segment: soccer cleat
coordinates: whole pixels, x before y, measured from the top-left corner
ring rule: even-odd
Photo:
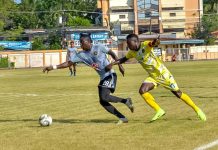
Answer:
[[[118,120],[117,125],[123,124],[124,123],[128,123],[128,119],[126,118],[119,118],[119,122]]]
[[[161,109],[157,111],[155,115],[151,120],[151,122],[155,121],[161,117],[165,115],[165,111],[162,109]]]
[[[125,103],[128,108],[129,108],[132,113],[134,112],[134,106],[133,106],[131,98],[127,98],[127,99],[126,103]]]
[[[198,117],[203,121],[206,121],[206,116],[202,110],[200,108],[197,112]]]

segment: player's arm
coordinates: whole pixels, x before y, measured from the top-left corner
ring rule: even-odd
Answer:
[[[52,70],[59,69],[67,68],[68,67],[74,64],[74,63],[70,61],[67,61],[63,63],[58,65],[50,66],[43,68],[43,73],[47,72],[47,73]]]
[[[106,72],[107,71],[111,70],[113,65],[120,65],[128,60],[129,59],[125,56],[121,58],[116,60],[105,67]],[[124,75],[124,74],[123,73],[123,75]]]
[[[108,53],[115,61],[115,62],[119,60],[115,53],[111,50],[109,50]],[[124,71],[125,71],[122,65],[120,64],[122,63],[118,63],[118,66],[120,71],[123,76],[124,76]],[[105,71],[109,71],[111,68],[112,70],[112,65],[110,68],[105,69],[107,70]],[[108,69],[110,69],[108,70],[107,69]]]
[[[160,43],[160,35],[158,35],[158,37],[152,41],[151,42],[150,41],[148,45],[151,47],[155,47],[159,45]]]

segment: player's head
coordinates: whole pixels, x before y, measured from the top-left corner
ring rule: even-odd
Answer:
[[[71,40],[70,43],[70,47],[74,47],[74,40]]]
[[[126,39],[127,41],[127,45],[129,49],[134,50],[138,50],[140,47],[140,42],[138,36],[135,34],[129,34]]]
[[[81,33],[80,36],[80,40],[81,48],[84,50],[90,50],[91,49],[91,45],[92,41],[90,35],[91,34],[85,33]]]

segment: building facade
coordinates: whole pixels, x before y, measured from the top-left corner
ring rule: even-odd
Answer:
[[[176,34],[177,39],[178,38],[186,38],[190,37],[190,33],[193,31],[194,27],[198,25],[199,24],[201,20],[201,16],[203,15],[203,0],[176,0],[172,1],[166,0],[160,0],[160,23],[162,27],[163,31],[163,33],[169,33]]]
[[[177,38],[186,38],[190,37],[190,33],[193,31],[194,27],[198,25],[201,21],[201,17],[203,14],[203,0],[175,0],[171,1],[167,0],[98,0],[98,8],[102,9],[103,26],[107,26],[112,29],[116,31],[120,29],[120,34],[126,34],[133,33],[140,34],[145,33],[143,34],[162,33],[168,33],[175,34]]]

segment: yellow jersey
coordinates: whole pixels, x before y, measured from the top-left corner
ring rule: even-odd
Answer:
[[[161,60],[155,55],[153,51],[153,47],[150,47],[148,43],[152,41],[145,41],[143,42],[142,42],[139,50],[137,51],[131,50],[130,49],[126,55],[126,57],[127,59],[134,58],[141,64],[144,69],[148,72],[149,76],[155,79],[159,78],[160,76],[167,72],[169,73],[168,69],[164,66]]]

